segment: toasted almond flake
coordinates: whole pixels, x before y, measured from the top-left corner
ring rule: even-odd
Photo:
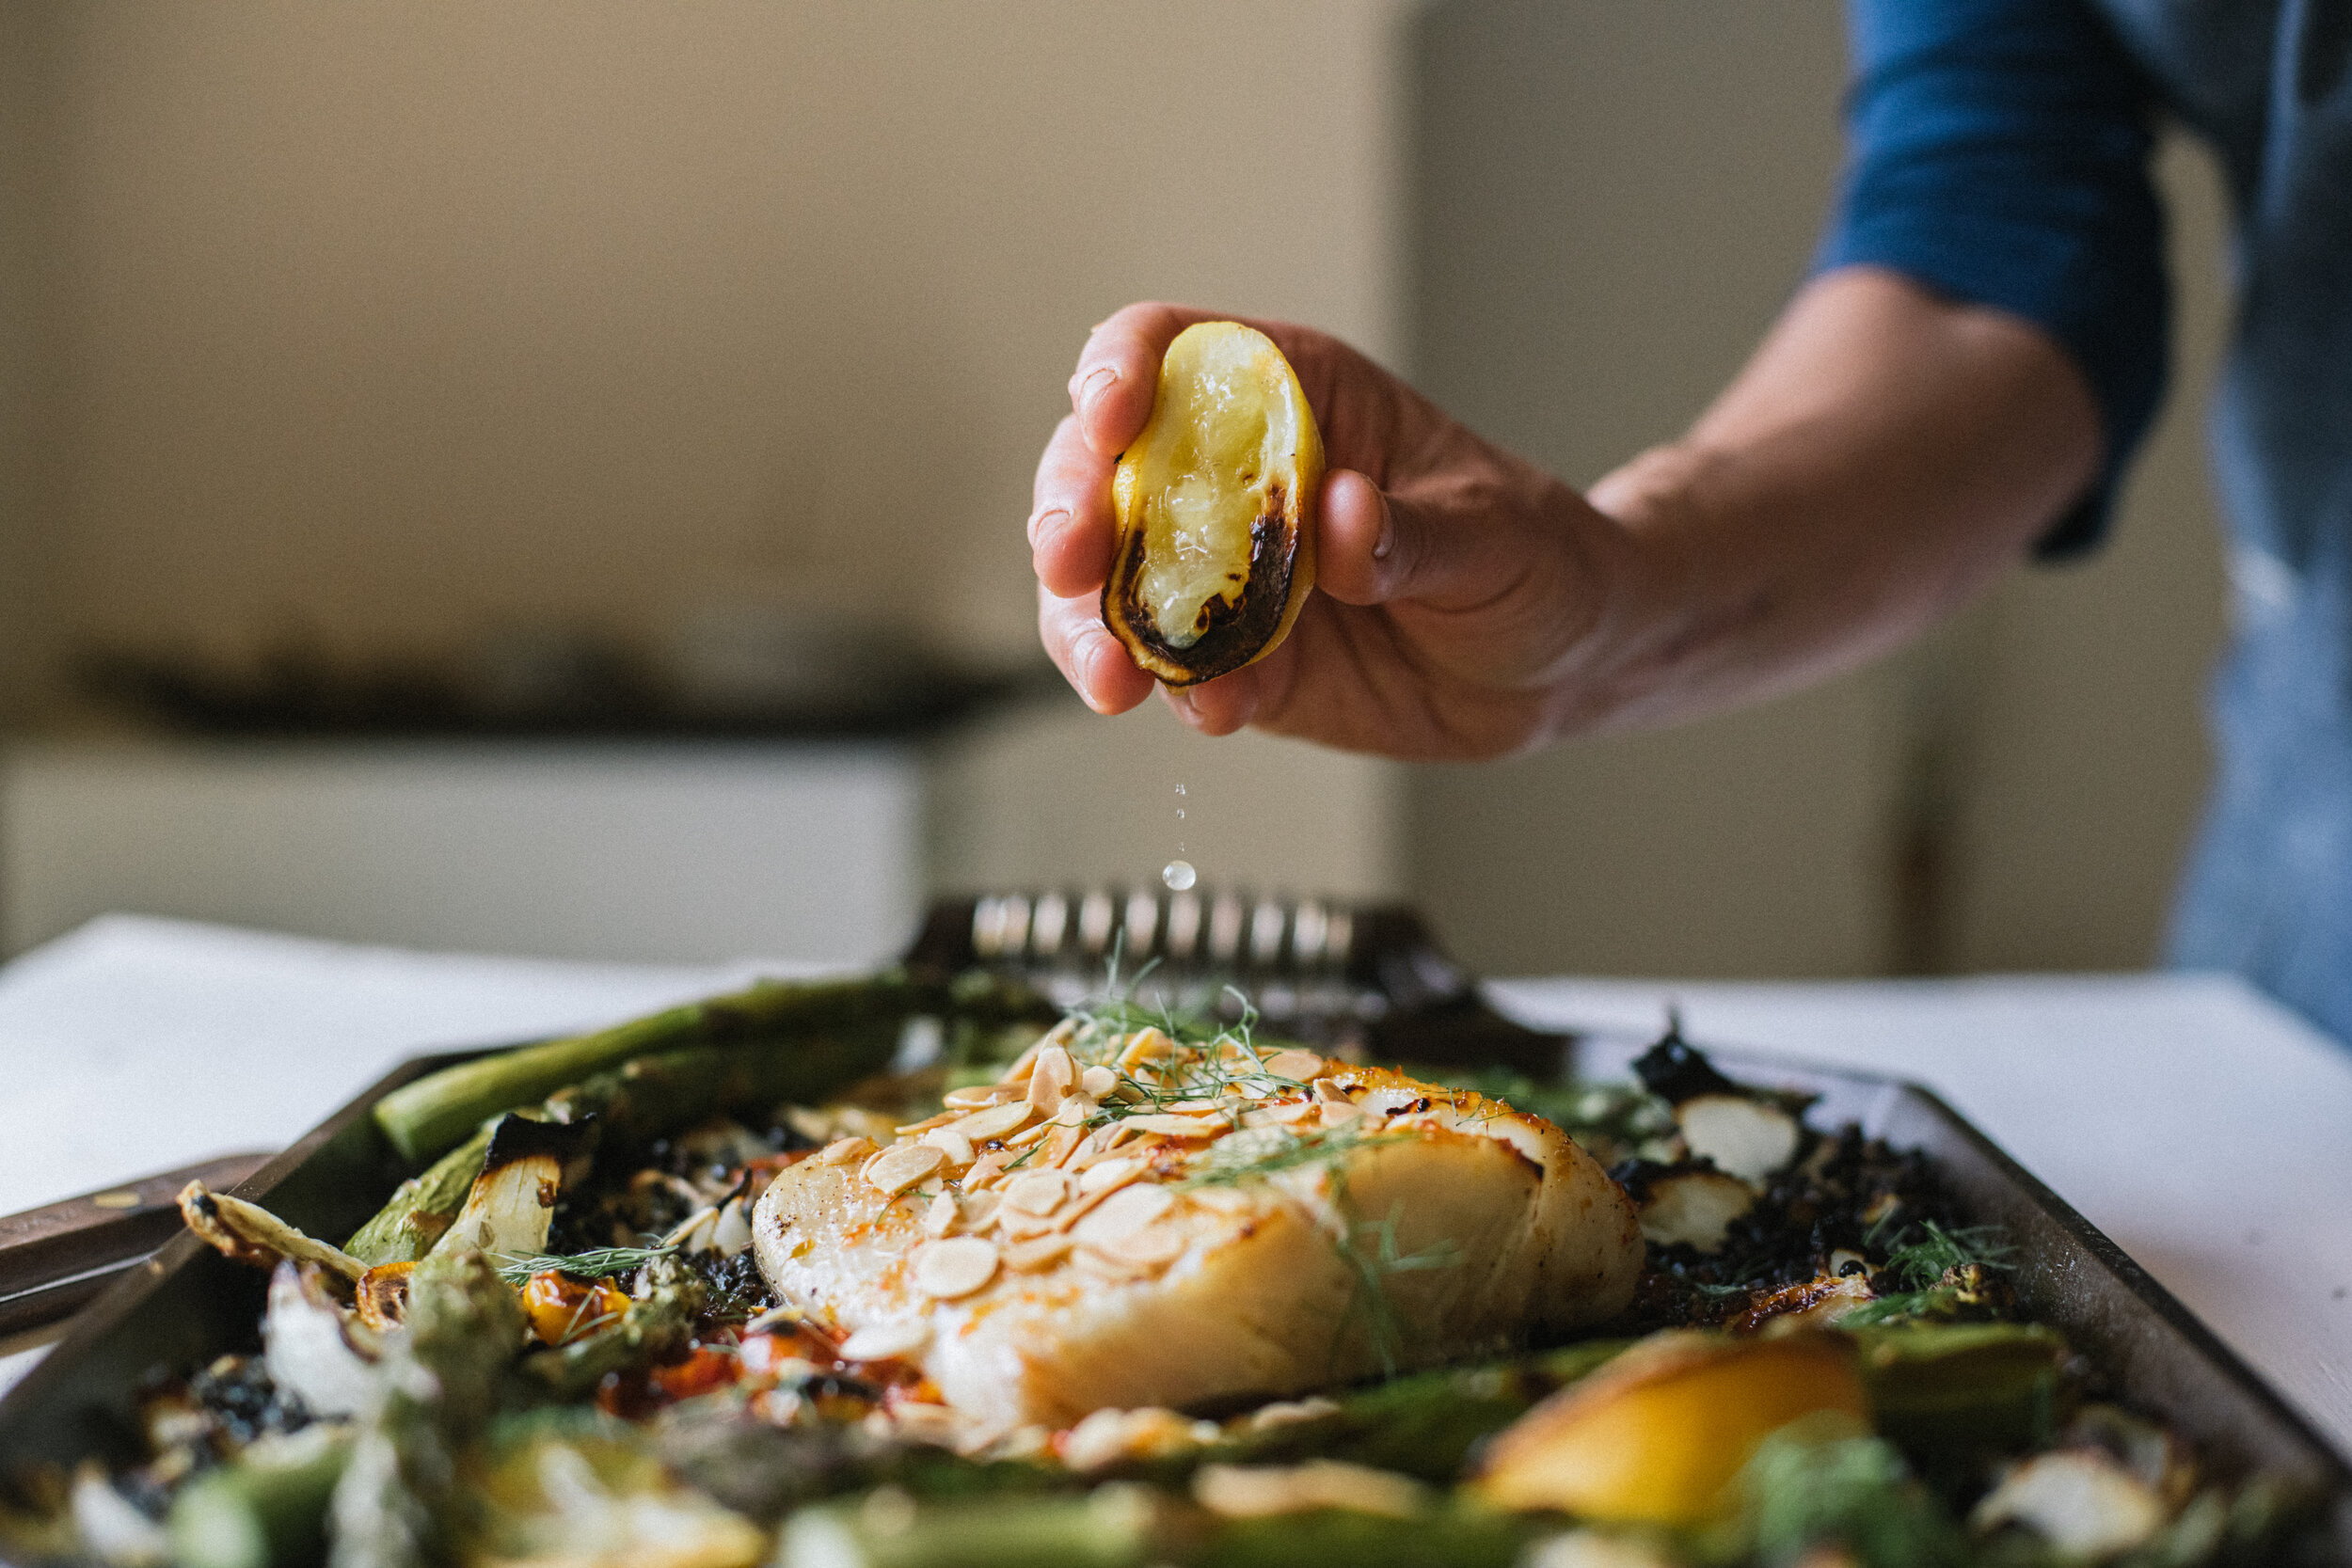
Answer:
[[[1068,1236],[1049,1234],[1009,1243],[1000,1250],[1005,1266],[1016,1272],[1036,1272],[1056,1264],[1070,1252],[1073,1243]]]
[[[1279,1052],[1263,1063],[1263,1070],[1271,1075],[1303,1084],[1313,1080],[1323,1073],[1326,1066],[1325,1059],[1313,1052],[1294,1048]]]
[[[896,1145],[874,1159],[864,1171],[865,1179],[872,1185],[887,1195],[895,1196],[915,1186],[934,1174],[946,1163],[946,1157],[944,1151],[931,1145],[916,1143]]]
[[[1066,1048],[1058,1043],[1041,1047],[1029,1079],[1027,1102],[1041,1115],[1051,1115],[1068,1093],[1076,1076],[1075,1065]]]
[[[1175,1205],[1175,1195],[1167,1187],[1155,1185],[1136,1185],[1120,1188],[1077,1223],[1073,1232],[1080,1242],[1102,1246],[1129,1235],[1160,1219]]]
[[[999,1148],[981,1155],[964,1175],[962,1184],[969,1193],[986,1188],[999,1177],[1013,1156]]]
[[[1069,1181],[1059,1170],[1025,1170],[1007,1180],[1003,1188],[1003,1202],[1007,1208],[1034,1215],[1048,1215],[1060,1207],[1069,1197]]]
[[[1006,1148],[1018,1149],[1034,1144],[1056,1130],[1051,1122],[1040,1122],[1002,1141]]]
[[[1268,1117],[1279,1123],[1292,1123],[1314,1114],[1321,1102],[1311,1098],[1279,1101],[1261,1108],[1259,1114]]]
[[[1073,1260],[1085,1271],[1109,1282],[1120,1283],[1137,1281],[1151,1277],[1156,1271],[1103,1250],[1088,1246],[1079,1246],[1073,1251]]]
[[[1025,1101],[1014,1101],[974,1112],[954,1124],[954,1130],[976,1146],[1005,1138],[1025,1126],[1035,1113],[1034,1108]]]
[[[1000,1206],[1000,1195],[994,1191],[975,1193],[967,1191],[962,1196],[961,1206],[961,1217],[963,1227],[974,1231],[985,1230],[994,1222]]]
[[[875,1146],[868,1140],[859,1135],[839,1139],[826,1146],[815,1157],[818,1164],[829,1165],[839,1165],[862,1159],[875,1151]]]
[[[1069,1221],[1065,1218],[1035,1214],[1001,1205],[996,1213],[996,1225],[1008,1238],[1023,1239],[1064,1228]]]
[[[1256,1207],[1256,1201],[1249,1194],[1238,1188],[1226,1186],[1204,1186],[1193,1191],[1190,1196],[1194,1203],[1227,1213],[1237,1213]]]
[[[1118,1064],[1123,1070],[1166,1057],[1177,1052],[1176,1043],[1168,1035],[1156,1027],[1147,1027],[1131,1036],[1118,1058]]]
[[[1056,1126],[1042,1147],[1042,1164],[1053,1166],[1059,1166],[1087,1136],[1082,1128],[1068,1126]]]
[[[1119,1076],[1115,1069],[1107,1066],[1096,1065],[1085,1069],[1078,1079],[1078,1086],[1082,1091],[1099,1101],[1109,1096],[1118,1085]]]
[[[1057,1125],[1067,1127],[1081,1127],[1099,1110],[1099,1103],[1090,1096],[1073,1092],[1064,1098],[1052,1118]]]
[[[955,1227],[961,1216],[960,1205],[953,1195],[943,1192],[933,1199],[924,1217],[923,1227],[927,1233],[933,1237],[945,1236]]]
[[[1028,1047],[1005,1069],[998,1082],[1000,1085],[1025,1094],[1025,1086],[1034,1069],[1038,1053],[1052,1037],[1050,1034]]]
[[[1078,1178],[1079,1191],[1083,1194],[1091,1194],[1114,1188],[1140,1175],[1145,1168],[1145,1162],[1130,1157],[1116,1157],[1103,1160],[1087,1167]]]
[[[1164,1267],[1181,1257],[1188,1244],[1188,1239],[1179,1226],[1154,1223],[1105,1245],[1102,1249],[1131,1262],[1149,1267]]]
[[[976,1151],[971,1141],[953,1127],[941,1127],[925,1133],[922,1140],[927,1145],[939,1148],[945,1154],[947,1165],[955,1169],[961,1169],[975,1163]]]
[[[1326,1102],[1320,1108],[1320,1119],[1325,1126],[1334,1126],[1352,1122],[1361,1117],[1364,1113],[1360,1107],[1343,1102]]]
[[[949,1108],[967,1112],[998,1104],[1008,1097],[1009,1090],[1003,1085],[982,1084],[949,1089],[943,1097],[943,1104]]]
[[[1125,1118],[1125,1124],[1138,1133],[1152,1133],[1183,1139],[1203,1139],[1215,1137],[1226,1130],[1222,1118],[1191,1115],[1153,1114]]]
[[[1335,1079],[1326,1076],[1315,1079],[1311,1086],[1317,1099],[1326,1102],[1352,1103],[1346,1089]]]
[[[839,1345],[839,1355],[845,1361],[869,1361],[907,1355],[928,1344],[931,1332],[930,1323],[921,1319],[908,1319],[867,1325],[854,1332]]]
[[[897,1126],[894,1130],[898,1136],[905,1137],[917,1135],[958,1119],[963,1113],[956,1111],[944,1111],[939,1114],[916,1122]]]
[[[930,1242],[915,1255],[914,1274],[914,1288],[934,1299],[950,1300],[968,1295],[985,1286],[996,1274],[1000,1259],[997,1245],[984,1238],[966,1236]]]

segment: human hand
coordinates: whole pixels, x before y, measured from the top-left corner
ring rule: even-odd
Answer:
[[[1385,370],[1329,335],[1284,323],[1250,321],[1285,353],[1316,415],[1328,464],[1318,502],[1316,588],[1283,644],[1255,664],[1165,697],[1195,729],[1220,736],[1248,725],[1352,750],[1416,759],[1466,759],[1505,754],[1547,738],[1560,719],[1560,693],[1601,610],[1603,580],[1622,548],[1620,531],[1563,483],[1473,435]],[[1102,624],[1099,600],[1116,541],[1109,485],[1117,456],[1140,432],[1152,408],[1163,353],[1179,331],[1197,322],[1233,318],[1173,306],[1142,303],[1121,310],[1093,330],[1070,384],[1073,413],[1060,422],[1040,463],[1028,531],[1040,590],[1040,638],[1071,684],[1100,713],[1127,712],[1156,685]]]

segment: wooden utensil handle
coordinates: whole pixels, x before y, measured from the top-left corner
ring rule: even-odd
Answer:
[[[243,1151],[0,1218],[0,1337],[15,1334],[68,1314],[176,1233],[181,1225],[175,1196],[192,1180],[222,1191],[232,1188],[264,1164],[271,1154]]]

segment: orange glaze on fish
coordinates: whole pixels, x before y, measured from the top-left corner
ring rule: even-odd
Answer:
[[[1248,1047],[1231,1039],[1181,1046],[1157,1030],[1091,1037],[1065,1024],[1007,1071],[995,1103],[875,1151],[845,1143],[782,1172],[757,1205],[753,1245],[771,1288],[840,1342],[843,1356],[898,1356],[921,1368],[949,1403],[984,1429],[1068,1425],[1097,1408],[1186,1405],[1229,1396],[1279,1397],[1398,1367],[1441,1362],[1610,1318],[1630,1300],[1643,1252],[1633,1206],[1593,1159],[1549,1123],[1485,1097],[1297,1051]]]

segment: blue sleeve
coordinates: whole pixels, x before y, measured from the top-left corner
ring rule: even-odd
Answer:
[[[2104,421],[2106,466],[2095,487],[2040,544],[2044,558],[2078,553],[2099,540],[2118,478],[2152,421],[2166,381],[2169,301],[2161,218],[2149,176],[2153,92],[2088,0],[1848,0],[1854,71],[1847,107],[1849,161],[1817,269],[1869,262],[1900,271],[1944,295],[2001,309],[2040,325],[2076,360],[2094,391]]]

